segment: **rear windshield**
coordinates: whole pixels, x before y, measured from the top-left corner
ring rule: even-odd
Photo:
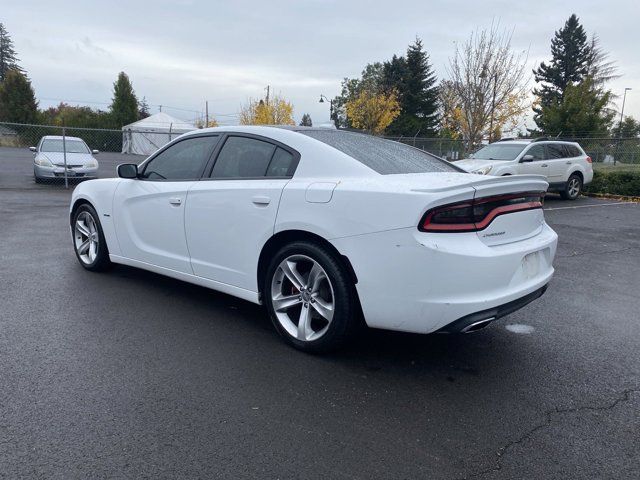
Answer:
[[[325,143],[350,156],[380,174],[400,174],[442,172],[457,172],[464,171],[446,161],[419,149],[397,142],[359,133],[330,130],[303,130],[298,132]]]

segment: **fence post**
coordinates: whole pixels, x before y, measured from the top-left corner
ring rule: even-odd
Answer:
[[[65,189],[68,189],[68,183],[67,166],[66,145],[66,130],[64,124],[64,119],[63,122],[62,132],[63,142],[63,149],[64,169]]]

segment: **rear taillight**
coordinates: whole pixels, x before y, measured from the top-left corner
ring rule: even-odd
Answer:
[[[592,159],[589,155],[588,157],[587,155],[586,160],[588,163],[592,163]]]
[[[545,192],[525,192],[527,193],[508,194],[482,198],[440,206],[426,212],[419,225],[419,230],[426,232],[470,232],[482,230],[488,226],[498,215],[542,208]]]

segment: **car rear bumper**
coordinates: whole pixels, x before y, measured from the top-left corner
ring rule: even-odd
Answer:
[[[520,298],[499,306],[474,313],[461,318],[441,328],[438,333],[467,333],[478,330],[487,326],[493,321],[510,314],[524,307],[544,294],[548,286],[548,284]]]
[[[443,330],[464,318],[480,313],[493,313],[500,316],[510,313],[509,308],[515,305],[523,306],[538,297],[534,294],[543,290],[552,278],[554,271],[552,264],[557,244],[557,234],[544,223],[539,232],[530,238],[495,246],[485,245],[475,233],[423,233],[414,228],[396,230],[367,235],[331,240],[337,249],[350,259],[358,280],[356,286],[367,324],[371,327],[418,333],[428,333]]]

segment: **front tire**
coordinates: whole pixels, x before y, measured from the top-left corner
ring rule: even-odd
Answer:
[[[578,198],[582,190],[583,185],[582,180],[580,176],[576,174],[572,174],[569,178],[565,187],[560,193],[562,198],[566,200],[574,200]]]
[[[92,271],[102,271],[108,268],[111,264],[107,246],[99,219],[98,215],[94,208],[88,204],[82,204],[75,212],[72,223],[72,231],[74,250],[81,265],[86,269]]]
[[[358,324],[357,320],[358,304],[354,285],[342,261],[330,250],[318,244],[305,241],[298,241],[285,246],[274,256],[267,269],[262,290],[265,305],[276,329],[285,340],[294,347],[304,351],[317,353],[333,350],[344,344],[355,332]]]

